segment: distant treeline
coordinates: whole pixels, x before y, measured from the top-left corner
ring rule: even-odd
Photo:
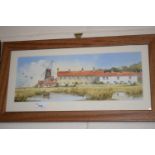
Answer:
[[[142,72],[142,64],[140,63],[136,63],[138,64],[134,64],[129,66],[113,67],[109,69],[106,69],[103,71],[108,72]]]

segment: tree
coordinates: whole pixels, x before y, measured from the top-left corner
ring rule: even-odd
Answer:
[[[128,66],[117,67],[113,67],[109,69],[103,70],[106,72],[142,72],[142,65],[140,61],[139,63]]]

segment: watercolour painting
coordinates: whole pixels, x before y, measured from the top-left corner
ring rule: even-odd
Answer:
[[[43,110],[48,111],[87,110],[123,110],[138,109],[142,110],[150,108],[150,103],[146,104],[143,102],[150,101],[149,91],[150,87],[148,82],[149,78],[149,75],[147,46],[143,45],[136,46],[108,47],[68,49],[54,49],[42,50],[27,52],[26,51],[20,52],[16,51],[12,52],[10,74],[14,73],[13,83],[9,83],[10,90],[13,91],[9,92],[8,107],[8,111],[11,111],[11,104],[16,105],[13,111],[24,111],[24,106],[27,112],[32,110],[41,111]]]

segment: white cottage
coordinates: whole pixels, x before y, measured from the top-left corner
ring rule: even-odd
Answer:
[[[131,84],[136,83],[140,81],[141,81],[141,73],[133,72],[107,72],[109,73],[104,73],[103,75],[99,77],[99,81],[103,83],[116,84],[122,84],[120,83],[124,84],[122,83]]]
[[[124,83],[129,84],[138,83],[136,82],[141,81],[141,73],[133,72],[107,72],[96,70],[86,71],[82,70],[80,71],[58,71],[57,76],[57,81],[59,84],[60,85],[66,85],[83,84],[101,83],[108,84],[119,84]]]

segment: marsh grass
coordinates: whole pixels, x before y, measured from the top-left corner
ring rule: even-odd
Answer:
[[[17,102],[25,102],[29,96],[30,97],[39,95],[43,95],[44,96],[50,93],[50,92],[57,93],[72,94],[74,95],[85,96],[87,100],[108,100],[112,99],[112,97],[113,93],[118,92],[124,92],[128,94],[129,96],[138,97],[142,96],[143,92],[142,90],[142,86],[140,85],[131,86],[127,85],[89,85],[85,86],[67,87],[60,87],[42,88],[22,88],[16,89],[15,100]]]

